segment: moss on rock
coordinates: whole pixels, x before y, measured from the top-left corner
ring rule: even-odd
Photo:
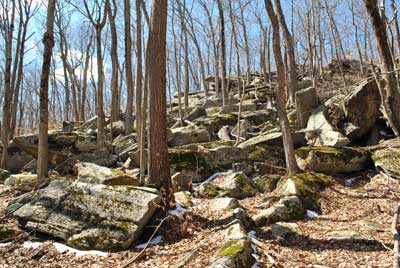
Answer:
[[[391,148],[387,148],[379,150],[373,152],[371,156],[372,159],[376,168],[383,170],[385,173],[394,178],[399,179],[400,179],[400,151],[399,149]]]

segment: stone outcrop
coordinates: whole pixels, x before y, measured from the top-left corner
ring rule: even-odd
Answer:
[[[369,165],[369,156],[368,152],[362,149],[350,148],[319,147],[302,147],[295,151],[297,163],[302,170],[308,171],[321,172],[330,174],[341,173],[346,173],[363,170]]]
[[[318,106],[319,102],[316,90],[314,87],[310,87],[305,89],[297,91],[295,95],[296,104],[297,116],[299,125],[303,128],[306,127],[309,118],[312,111],[313,110]]]
[[[372,152],[371,157],[376,168],[383,171],[384,172],[388,175],[394,178],[399,179],[400,179],[400,149],[396,148],[384,148],[382,149],[376,150]]]
[[[42,233],[61,239],[73,247],[86,250],[93,249],[107,251],[113,251],[127,248],[138,239],[141,232],[153,214],[161,200],[160,193],[156,189],[130,186],[121,186],[94,184],[79,182],[72,183],[65,180],[54,180],[45,188],[36,192],[27,193],[18,197],[9,204],[7,211],[18,219],[20,225],[27,229]]]

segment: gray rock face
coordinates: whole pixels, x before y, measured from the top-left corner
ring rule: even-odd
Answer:
[[[309,88],[301,90],[296,92],[295,96],[296,104],[297,116],[299,123],[300,127],[304,127],[306,126],[312,110],[313,110],[317,107],[319,102],[316,90],[314,87],[309,87]]]
[[[327,112],[325,106],[321,106],[312,112],[308,120],[306,131],[307,131],[306,139],[307,139],[309,145],[316,146],[324,146],[343,147],[349,144],[350,140],[340,132],[336,131],[330,122],[326,114]]]
[[[125,135],[120,135],[114,139],[112,144],[114,151],[114,153],[118,155],[120,161],[124,162],[129,157],[129,153],[137,149],[137,137],[136,133],[131,133],[133,134]]]
[[[221,211],[234,209],[240,207],[238,200],[234,198],[226,197],[223,197],[219,198],[215,198],[211,199],[208,205],[211,210],[214,211]]]
[[[172,186],[174,192],[190,190],[192,190],[192,177],[188,174],[184,172],[178,172],[171,176]]]
[[[322,172],[331,174],[340,173],[347,173],[362,170],[367,167],[369,158],[368,153],[362,149],[348,148],[319,147],[318,147],[303,147],[296,150],[296,159],[298,164],[301,169],[307,171]]]
[[[0,169],[0,183],[3,183],[11,174],[8,170]]]
[[[303,219],[306,211],[300,199],[296,196],[287,196],[289,197],[284,197],[280,199],[281,200],[269,208],[260,212],[260,213],[256,215],[252,218],[257,226],[261,226],[265,224],[278,222],[281,221],[287,221],[299,219]]]
[[[224,243],[212,261],[208,268],[249,268],[254,264],[255,260],[252,254],[251,242],[241,222],[238,222],[228,227],[226,231]]]
[[[239,199],[248,197],[253,196],[258,192],[253,183],[247,176],[242,173],[227,173],[222,175],[214,181],[204,183],[200,186],[199,191],[201,195],[208,197],[225,196]]]
[[[379,114],[379,108],[381,103],[380,98],[378,87],[375,80],[362,82],[354,91],[346,97],[343,104],[345,117],[346,117],[346,122],[350,123],[355,126],[354,131],[349,132],[347,136],[352,140],[358,139],[364,135],[374,126]]]
[[[79,182],[96,184],[113,185],[125,185],[138,186],[139,182],[137,178],[133,177],[126,173],[120,170],[107,168],[108,167],[103,167],[92,163],[82,162],[75,165],[75,170],[76,168],[78,174],[77,181]]]
[[[206,110],[202,107],[196,107],[198,108],[194,108],[186,117],[187,120],[192,121],[202,116],[203,116],[207,115]]]
[[[396,179],[400,179],[400,150],[396,148],[392,148],[388,147],[390,148],[386,148],[374,151],[371,156],[372,159],[376,168],[382,170],[388,175]]]
[[[171,138],[169,145],[173,147],[189,144],[206,142],[210,141],[210,139],[207,130],[202,128],[197,128],[192,126],[188,126],[186,127],[174,128],[172,129]]]
[[[218,131],[218,135],[217,133],[219,139],[223,141],[228,141],[232,140],[229,134],[229,128],[228,126],[224,126]]]
[[[294,237],[301,234],[301,230],[298,224],[294,223],[282,222],[278,222],[274,224],[273,224],[271,229],[272,235],[276,238],[283,238],[285,239]]]
[[[27,193],[13,200],[6,210],[19,220],[20,225],[27,229],[36,231],[65,240],[68,245],[81,249],[87,250],[92,249],[110,251],[125,249],[135,242],[143,228],[152,216],[161,199],[160,193],[156,189],[128,186],[110,186],[77,182],[72,183],[67,181],[55,180],[46,188],[34,193]]]
[[[108,132],[112,131],[113,136],[117,136],[121,134],[125,133],[125,122],[120,120],[121,121],[118,121],[108,124],[107,127]]]

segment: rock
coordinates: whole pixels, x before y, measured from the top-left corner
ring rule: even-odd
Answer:
[[[280,238],[286,239],[295,237],[301,234],[301,230],[298,224],[294,223],[282,222],[278,222],[274,224],[273,223],[271,230],[273,238],[274,237],[278,239],[282,239]]]
[[[283,145],[282,140],[282,133],[280,132],[272,132],[267,134],[261,135],[251,138],[244,142],[238,145],[239,148],[244,149],[251,149],[257,147],[261,145],[277,146],[281,146]],[[297,132],[292,133],[292,137],[294,145],[297,146],[302,146],[307,143],[305,143],[305,133],[300,131],[295,131]]]
[[[172,131],[172,135],[170,143],[169,141],[169,146],[173,147],[180,146],[188,144],[197,143],[207,142],[211,140],[210,139],[207,130],[202,128],[199,128],[191,126],[186,126],[188,127],[183,127],[171,129]]]
[[[126,154],[136,149],[137,147],[137,136],[136,132],[128,135],[120,135],[113,140],[112,145],[114,149],[114,153],[118,155],[120,155],[126,152],[128,152]],[[126,160],[121,160],[123,161],[127,160],[125,159]]]
[[[70,132],[75,131],[78,127],[82,125],[83,122],[81,121],[63,121],[62,126],[62,131],[65,132]]]
[[[310,87],[296,92],[295,94],[296,106],[297,116],[299,124],[302,128],[306,127],[309,118],[311,113],[314,109],[318,107],[319,102],[316,90],[314,87]]]
[[[217,133],[219,139],[223,141],[230,141],[231,139],[230,135],[229,134],[229,128],[228,126],[224,126],[218,131],[218,135]]]
[[[325,106],[321,106],[313,111],[310,116],[308,120],[306,131],[307,131],[306,138],[309,145],[316,146],[324,146],[343,147],[349,144],[350,140],[340,132],[336,131],[328,119],[326,115],[327,110]]]
[[[26,165],[31,162],[34,158],[23,150],[16,146],[15,142],[11,141],[9,145],[8,151],[7,162],[7,170],[13,173],[19,173],[24,167]]]
[[[365,169],[368,165],[369,157],[368,152],[359,148],[344,148],[322,147],[302,147],[295,151],[297,163],[302,170],[308,171],[321,172],[330,174],[341,173],[348,173]]]
[[[346,97],[343,103],[344,111],[346,122],[350,123],[355,126],[354,131],[348,132],[347,135],[351,140],[355,140],[363,136],[374,126],[379,114],[379,108],[381,104],[380,96],[378,88],[376,81],[372,79],[371,81],[365,80],[358,86],[348,95]]]
[[[383,171],[384,172],[388,175],[396,179],[400,179],[400,150],[397,148],[392,148],[388,148],[380,149],[372,152],[371,157],[376,168]]]
[[[257,109],[259,110],[253,112],[251,111],[245,111],[241,113],[241,117],[243,120],[247,120],[251,125],[255,126],[260,125],[266,122],[271,122],[276,125],[278,123],[277,120],[277,114],[275,110],[271,109],[263,109],[261,110]]]
[[[311,87],[313,84],[312,80],[308,79],[303,79],[305,80],[297,81],[297,89],[298,91]]]
[[[268,193],[274,191],[280,178],[280,176],[279,175],[267,174],[269,175],[259,176],[253,179],[253,181],[258,188],[260,192]]]
[[[240,207],[238,200],[234,198],[226,197],[222,197],[220,198],[214,198],[210,200],[208,205],[211,211],[221,211],[234,209]]]
[[[243,119],[241,120],[240,121],[240,131],[239,136],[245,140],[249,138],[249,133],[251,130],[251,125],[247,120]],[[237,124],[232,130],[232,135],[234,135],[235,139],[238,135],[238,130],[239,124]]]
[[[301,200],[296,196],[290,196],[281,198],[276,204],[265,210],[263,210],[258,214],[252,217],[253,221],[257,226],[261,226],[265,224],[278,222],[283,221],[287,221],[303,219],[305,215],[306,211]]]
[[[94,164],[92,163],[82,162],[75,165],[75,170],[76,168],[78,174],[77,181],[79,182],[95,184],[114,185],[125,185],[138,186],[139,182],[136,178],[129,175],[123,171],[118,169],[112,169]]]
[[[369,240],[374,240],[369,237],[356,231],[350,230],[342,230],[340,231],[333,231],[329,232],[326,234],[328,239],[333,240],[358,240],[362,241]]]
[[[285,176],[280,179],[274,192],[275,195],[280,197],[291,196],[297,196],[302,200],[303,204],[306,209],[319,210],[318,197],[320,191],[331,183],[331,179],[324,174],[314,173],[302,173],[297,175],[289,176]]]
[[[156,209],[161,200],[161,194],[156,189],[130,186],[111,186],[78,182],[71,183],[67,181],[53,180],[48,187],[33,193],[26,194],[12,201],[7,208],[7,212],[12,214],[24,228],[49,235],[64,240],[68,245],[85,250],[94,250],[113,251],[127,248],[136,240]]]
[[[183,207],[188,208],[192,206],[193,205],[192,201],[192,197],[190,192],[188,191],[179,191],[181,192],[176,192],[174,193],[174,197],[176,202]]]
[[[230,226],[226,231],[225,240],[222,247],[221,247],[209,266],[206,267],[211,268],[243,268],[252,267],[255,261],[254,257],[252,255],[252,249],[250,240],[246,233],[242,223],[238,222]]]
[[[217,114],[216,115],[209,117],[201,117],[193,121],[196,125],[200,125],[203,128],[207,129],[209,136],[210,140],[214,140],[218,138],[217,134],[220,129],[224,126],[232,126],[236,125],[238,119],[236,114]]]
[[[200,194],[206,197],[226,196],[240,199],[248,197],[253,196],[258,192],[253,183],[247,176],[242,173],[227,173],[220,176],[213,181],[205,183],[201,185],[199,190]]]
[[[33,190],[37,183],[37,174],[25,173],[23,174],[15,174],[10,176],[5,180],[4,185],[11,187],[18,190],[22,192],[29,192]],[[39,186],[42,186],[48,182],[47,180],[42,181],[44,182]]]
[[[4,182],[11,174],[8,170],[2,169],[0,169],[0,183],[4,183]]]
[[[256,111],[257,107],[256,101],[254,100],[244,100],[241,105],[241,111]],[[223,106],[221,110],[220,109],[220,114],[228,114],[236,112],[240,111],[239,110],[239,104],[233,104],[229,105]]]
[[[192,178],[187,173],[183,172],[178,172],[171,176],[172,184],[172,188],[174,192],[181,191],[188,191],[192,190]]]
[[[192,121],[202,116],[206,116],[207,115],[206,110],[202,107],[197,107],[193,109],[186,117],[187,120]]]

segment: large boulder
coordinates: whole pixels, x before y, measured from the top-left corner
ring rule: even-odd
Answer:
[[[117,169],[112,169],[104,167],[91,163],[83,162],[75,164],[75,168],[78,174],[77,181],[80,182],[96,184],[113,185],[124,185],[139,186],[139,179],[135,178],[121,170]]]
[[[310,87],[296,92],[295,96],[297,116],[299,124],[302,128],[306,126],[312,110],[313,110],[317,107],[319,102],[316,90],[314,87]]]
[[[242,223],[240,221],[232,225],[227,228],[224,241],[222,247],[218,251],[208,268],[246,268],[250,267],[254,264],[255,260],[252,254],[253,252],[250,240]]]
[[[376,150],[372,152],[371,157],[376,168],[380,169],[388,175],[394,178],[399,179],[400,179],[400,149],[398,148],[392,148],[388,147],[390,148],[385,148]]]
[[[130,186],[111,186],[78,182],[73,183],[63,180],[53,180],[47,188],[38,191],[25,194],[12,201],[6,211],[17,218],[21,226],[29,230],[42,233],[61,239],[71,246],[80,249],[88,250],[93,249],[107,251],[113,251],[128,248],[137,240],[142,230],[152,216],[161,200],[161,194],[156,189]]]
[[[188,127],[183,127],[175,128],[171,129],[171,138],[169,144],[169,146],[173,147],[180,146],[188,144],[197,143],[207,142],[211,140],[208,133],[206,129],[202,128],[199,128],[191,126],[186,126]]]
[[[379,109],[381,102],[378,87],[375,80],[371,79],[373,80],[363,82],[358,86],[350,94],[346,96],[343,103],[345,119],[347,124],[346,125],[352,124],[355,127],[350,129],[345,133],[351,140],[355,140],[363,136],[374,126],[377,119],[379,115]]]
[[[239,199],[254,196],[258,191],[254,185],[252,180],[242,173],[225,173],[218,177],[214,180],[210,182],[205,182],[199,186],[199,193],[203,196],[207,197],[226,196]]]
[[[297,163],[302,170],[308,171],[321,172],[330,174],[341,173],[348,173],[365,169],[369,163],[369,155],[367,151],[359,148],[345,148],[323,147],[302,147],[295,151]]]
[[[306,137],[308,144],[314,146],[325,146],[342,147],[348,145],[350,142],[350,140],[340,132],[335,129],[328,118],[327,113],[327,108],[324,106],[320,106],[311,113],[308,120],[306,131],[307,132]]]
[[[261,211],[257,214],[252,217],[252,219],[257,226],[261,226],[265,224],[268,224],[283,221],[289,221],[303,219],[305,215],[306,211],[304,206],[301,200],[296,196],[289,196],[282,198],[275,204],[269,208]]]
[[[303,203],[304,207],[311,210],[319,210],[319,206],[318,202],[319,192],[331,182],[330,178],[323,174],[317,173],[302,173],[297,175],[289,176],[285,176],[280,179],[274,192],[275,195],[280,197],[291,196],[296,196],[300,198]]]
[[[119,160],[123,162],[129,157],[129,153],[135,151],[137,148],[137,137],[136,133],[131,133],[133,134],[125,135],[120,135],[113,140],[112,144],[114,151],[115,154],[118,155]]]

